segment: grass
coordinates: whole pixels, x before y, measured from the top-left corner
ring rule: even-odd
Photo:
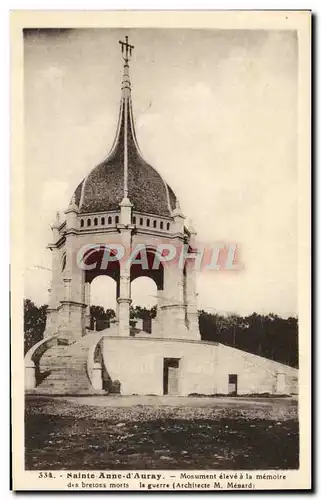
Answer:
[[[28,396],[26,400],[26,470],[90,470],[105,469],[109,470],[158,469],[222,469],[226,470],[241,469],[294,469],[299,467],[299,447],[297,409],[297,401],[290,399],[274,399],[267,401],[256,399],[228,401],[219,399],[206,402],[197,398],[188,398],[186,404],[166,404],[166,400],[159,404],[155,397],[155,404],[140,404],[135,401],[132,405],[122,406],[119,399],[108,399],[108,405],[91,405],[87,398],[87,404],[79,404],[76,398],[55,398]]]

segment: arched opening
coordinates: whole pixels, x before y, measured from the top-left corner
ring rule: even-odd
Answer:
[[[98,218],[94,218],[94,225],[97,226],[98,224]]]
[[[119,292],[120,274],[120,267],[118,261],[109,262],[106,258],[105,251],[109,256],[109,250],[103,245],[88,250],[83,259],[83,264],[91,268],[84,271],[85,284],[85,303],[87,304],[86,317],[86,327],[92,329],[102,329],[108,327],[108,322],[99,325],[93,321],[94,317],[102,319],[110,320],[117,315],[117,305],[116,300]],[[97,309],[96,314],[90,306],[102,307],[104,311]],[[114,314],[110,311],[106,314],[106,309],[112,309]]]
[[[103,275],[99,275],[94,278],[90,284],[90,313],[91,329],[94,330],[99,331],[110,327],[110,321],[116,318],[117,304],[116,298],[117,292],[117,284],[115,280],[109,276]]]
[[[90,227],[91,225],[91,219],[87,219],[87,226]]]
[[[80,224],[81,227],[84,227],[84,219],[81,219]]]
[[[170,223],[168,221],[167,226],[167,230],[171,229],[170,228]]]
[[[131,325],[135,335],[142,330],[147,333],[154,333],[157,337],[157,321],[151,321],[157,317],[157,309],[160,291],[163,290],[164,280],[164,268],[160,262],[158,269],[153,269],[155,257],[155,249],[151,247],[146,249],[146,253],[142,252],[137,254],[135,260],[131,265],[130,271],[132,304],[131,311]]]
[[[119,222],[119,217],[117,214],[115,218],[115,223],[118,224]]]
[[[163,221],[161,221],[160,224],[160,229],[163,229]]]
[[[157,220],[154,220],[153,223],[153,227],[156,228],[157,226]]]
[[[109,225],[112,224],[112,218],[110,215],[108,218],[108,223]]]
[[[140,218],[140,225],[143,225],[143,218]]]
[[[105,225],[105,218],[103,217],[101,217],[101,225]]]
[[[150,225],[150,219],[147,219],[146,222],[146,226],[149,227]]]
[[[131,324],[136,332],[142,330],[147,333],[151,334],[153,330],[152,325],[152,320],[156,317],[157,297],[157,286],[155,282],[152,278],[145,276],[135,278],[132,282],[131,287],[132,306],[131,307]]]

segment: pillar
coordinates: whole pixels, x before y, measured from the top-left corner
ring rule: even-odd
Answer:
[[[36,368],[35,364],[31,359],[25,366],[25,389],[28,390],[32,390],[36,388]]]
[[[189,331],[190,338],[196,340],[201,340],[198,317],[197,302],[196,284],[196,280],[195,259],[187,259],[185,269],[185,293],[186,311],[187,327]]]
[[[163,336],[163,311],[162,307],[164,303],[163,297],[163,293],[164,293],[162,289],[157,289],[157,303],[156,316],[152,321],[152,333],[153,337],[162,338]]]
[[[162,327],[162,336],[165,338],[188,338],[188,333],[186,325],[186,308],[184,304],[184,282],[183,269],[181,269],[177,261],[171,261],[164,269],[164,279],[163,304],[160,306]]]
[[[117,283],[117,308],[118,330],[118,336],[130,336],[130,306],[132,302],[131,297],[130,268],[129,258],[131,251],[131,232],[133,227],[131,224],[131,219],[132,205],[129,199],[125,196],[120,204],[120,224],[117,226],[120,233],[121,241],[126,253],[120,262],[120,275],[119,286]]]
[[[61,274],[62,270],[61,265],[61,254],[56,244],[60,238],[59,227],[61,223],[58,215],[52,227],[52,243],[49,244],[47,248],[51,250],[52,264],[51,263],[52,273],[50,286],[48,289],[48,305],[46,323],[46,328],[44,334],[45,339],[58,331],[59,324],[58,309],[60,305],[61,281]]]
[[[118,328],[119,336],[130,336],[130,322],[129,324],[130,316],[131,295],[130,286],[130,266],[125,262],[121,262],[120,267],[120,274],[119,297],[117,298],[118,308]]]
[[[100,363],[96,362],[95,364],[94,362],[92,373],[92,385],[95,390],[100,391],[103,389],[102,369],[102,367]]]
[[[58,329],[58,312],[57,307],[54,306],[57,304],[53,304],[53,293],[52,288],[48,288],[48,297],[49,295],[48,306],[46,316],[46,326],[44,334],[44,338],[46,338],[54,334]]]
[[[90,293],[91,285],[89,282],[85,282],[84,285],[84,297],[85,295],[84,301],[86,305],[85,314],[85,328],[90,329],[91,324],[90,307]]]
[[[176,200],[176,206],[172,214],[174,220],[173,229],[173,233],[185,234],[184,233],[184,221],[185,217],[181,210],[178,200]]]
[[[59,330],[64,337],[73,342],[85,334],[85,323],[84,319],[86,306],[84,295],[84,273],[77,261],[78,243],[78,236],[79,222],[77,217],[78,209],[73,198],[66,212],[66,228],[65,233],[66,241],[65,245],[66,253],[66,266],[63,279],[64,285],[64,297],[61,301],[60,317],[62,321]]]

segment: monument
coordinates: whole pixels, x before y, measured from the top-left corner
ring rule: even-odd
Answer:
[[[113,144],[107,158],[89,172],[75,190],[62,221],[58,216],[52,227],[52,241],[48,246],[52,254],[52,276],[46,328],[43,340],[31,348],[25,357],[26,377],[26,389],[40,393],[57,394],[82,394],[119,392],[123,394],[187,395],[192,394],[231,394],[261,392],[287,393],[295,390],[297,371],[287,366],[216,343],[201,341],[198,323],[195,268],[195,231],[185,226],[185,218],[176,195],[160,174],[144,160],[137,141],[132,105],[129,65],[134,48],[126,39],[119,42],[124,63],[118,124]],[[117,307],[115,320],[110,327],[100,332],[90,331],[90,289],[92,281],[100,275],[107,275],[116,281]],[[157,287],[157,302],[156,315],[149,330],[130,325],[131,282],[139,276],[147,276],[155,282]],[[162,247],[180,248],[184,263],[159,252]]]

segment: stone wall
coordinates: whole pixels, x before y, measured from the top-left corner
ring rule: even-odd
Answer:
[[[296,393],[298,371],[293,368],[235,349],[219,344],[205,342],[143,338],[129,338],[103,337],[103,354],[105,369],[112,381],[119,380],[121,385],[121,394],[125,395],[138,394],[142,395],[147,394],[162,395],[164,390],[163,385],[163,376],[164,358],[179,358],[178,381],[178,394],[182,396],[195,393],[211,395],[216,394],[229,394],[229,374],[237,374],[237,394],[266,393]]]

